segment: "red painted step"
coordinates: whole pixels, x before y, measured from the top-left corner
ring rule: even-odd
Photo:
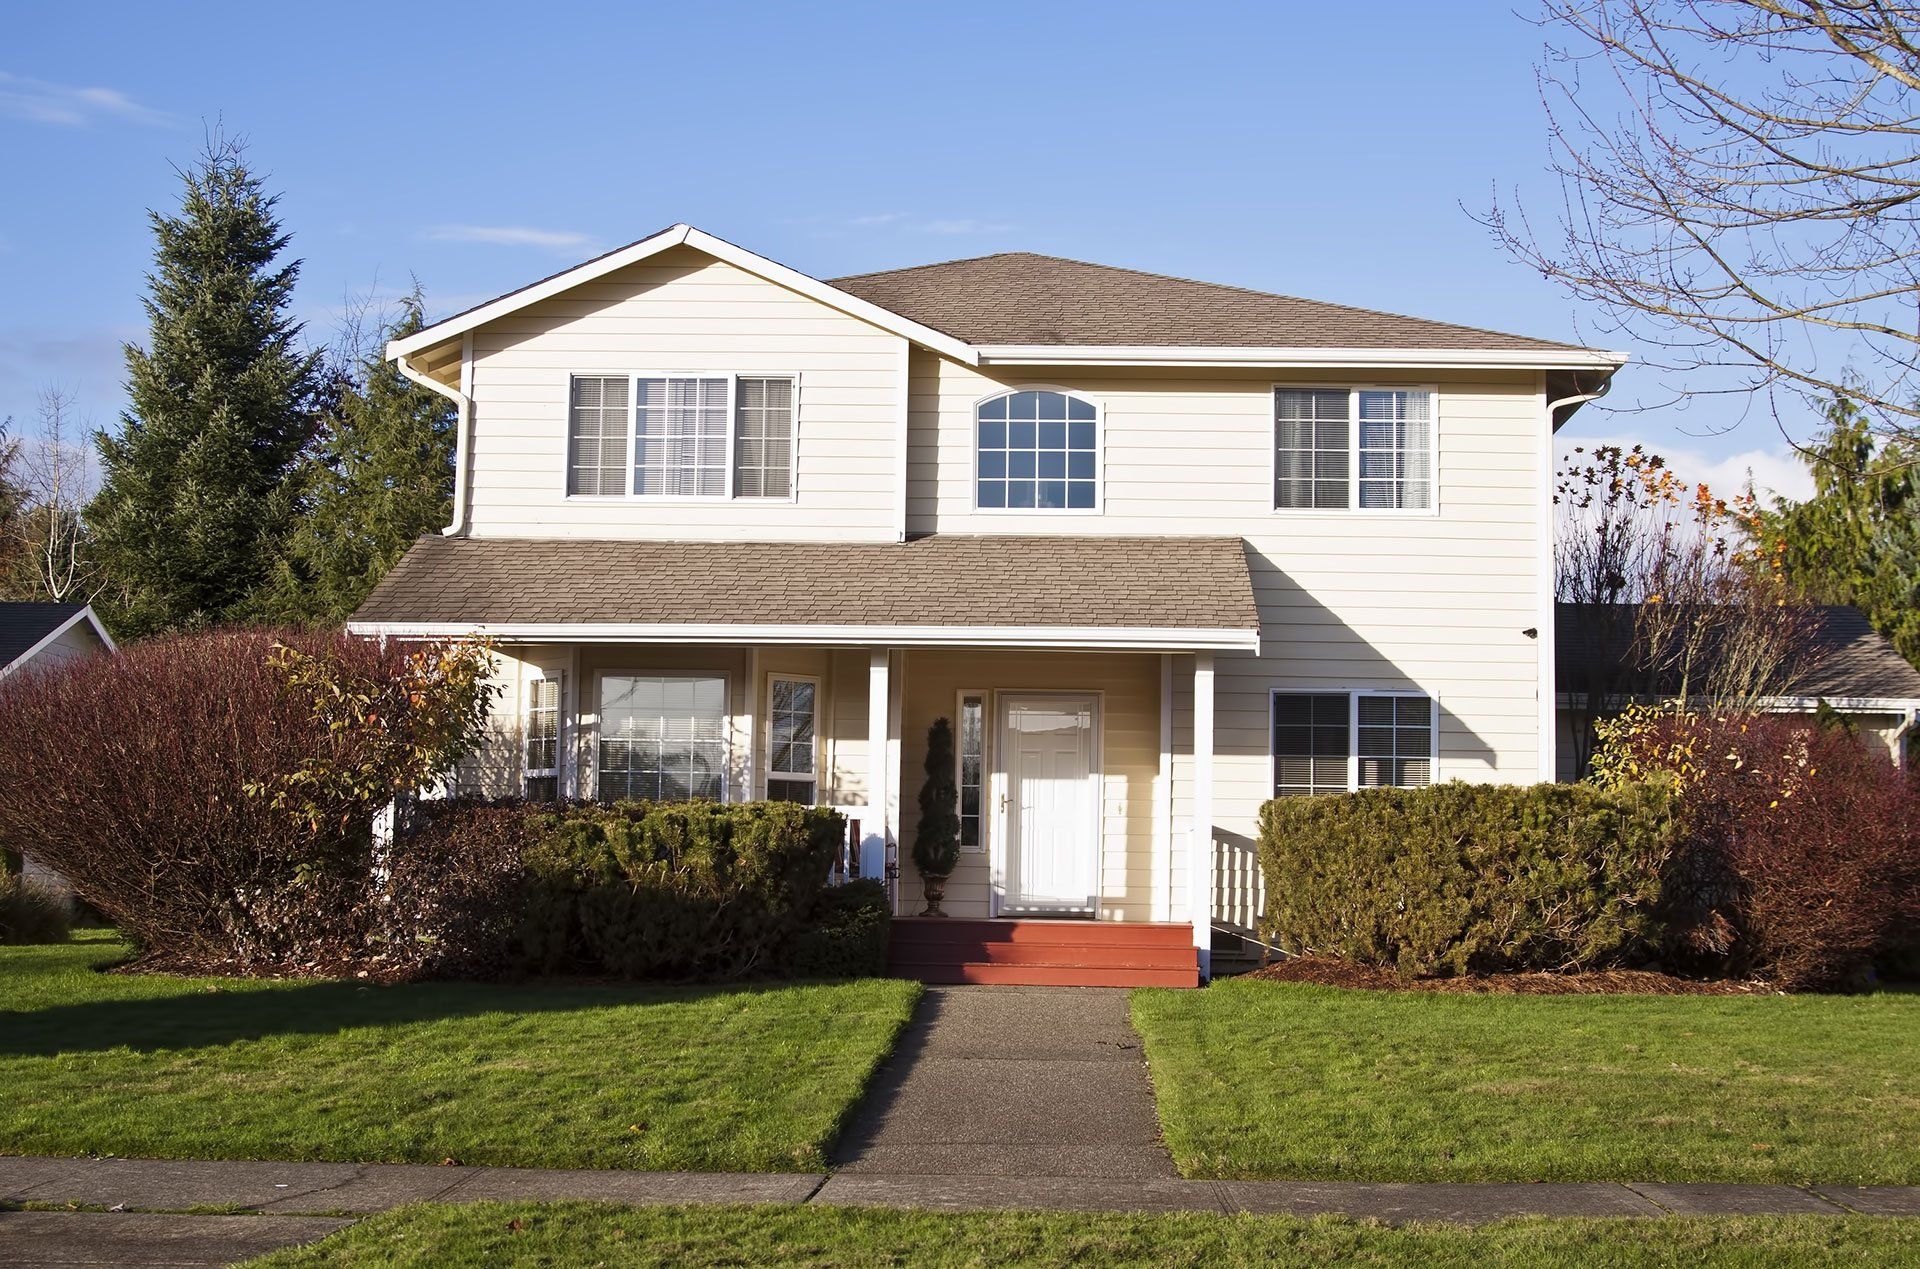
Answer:
[[[961,984],[1132,988],[1137,987],[1193,988],[1198,985],[1197,967],[1190,966],[1184,970],[1160,969],[1103,969],[1090,967],[1018,966],[967,963],[955,965],[918,967],[911,971],[896,968],[895,975],[938,985],[957,985]]]
[[[1192,926],[1184,923],[1134,923],[1041,919],[964,920],[931,918],[895,918],[891,925],[891,939],[896,945],[977,941],[1093,945],[1103,944],[1192,948]]]
[[[1171,923],[1128,923],[1049,919],[978,919],[900,918],[892,923],[889,953],[889,972],[931,983],[961,983],[1129,987],[1136,986],[1193,987],[1199,982],[1191,926]]]

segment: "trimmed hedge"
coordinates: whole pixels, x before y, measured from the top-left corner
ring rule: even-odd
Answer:
[[[802,930],[785,960],[785,970],[796,978],[880,977],[886,973],[890,915],[885,885],[876,879],[859,879],[830,889],[824,894],[813,921]]]
[[[1662,878],[1679,838],[1671,784],[1653,781],[1606,792],[1585,784],[1485,785],[1457,782],[1417,789],[1386,788],[1325,797],[1273,799],[1260,814],[1260,855],[1267,895],[1261,933],[1284,952],[1329,955],[1393,968],[1405,976],[1429,976],[1528,970],[1568,970],[1653,960],[1661,943]]]
[[[392,853],[394,905],[390,936],[396,947],[434,947],[439,974],[584,973],[649,979],[727,978],[780,973],[871,973],[884,966],[884,898],[878,926],[878,961],[872,950],[875,920],[859,898],[828,889],[827,878],[845,830],[838,812],[783,802],[740,804],[693,803],[538,804],[450,802],[423,806],[420,827],[397,842]]]

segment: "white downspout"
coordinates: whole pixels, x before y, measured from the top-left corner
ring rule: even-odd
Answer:
[[[467,493],[472,407],[470,384],[472,357],[472,337],[469,333],[462,336],[461,387],[454,389],[416,370],[403,354],[389,350],[389,357],[403,376],[415,384],[453,401],[457,409],[455,462],[452,521],[442,532],[446,537],[464,533],[467,517]]]
[[[1539,733],[1537,748],[1538,781],[1555,782],[1559,777],[1557,748],[1559,723],[1558,710],[1559,689],[1555,678],[1557,657],[1555,553],[1553,504],[1555,471],[1554,440],[1557,430],[1556,418],[1560,410],[1597,400],[1609,393],[1613,379],[1610,373],[1595,391],[1574,394],[1547,402],[1541,461],[1541,512],[1543,519],[1540,548],[1540,612],[1536,633],[1539,657],[1537,723]],[[1572,383],[1577,389],[1580,379],[1576,372]]]

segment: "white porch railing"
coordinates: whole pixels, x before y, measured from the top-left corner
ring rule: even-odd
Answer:
[[[884,881],[890,906],[898,906],[898,873],[897,845],[886,840],[870,807],[861,805],[835,805],[829,808],[842,815],[846,826],[840,848],[829,875],[829,884],[838,885],[859,877],[870,877]]]
[[[1256,938],[1260,920],[1264,907],[1264,886],[1257,850],[1253,844],[1216,841],[1214,845],[1214,877],[1213,922],[1216,928],[1249,938]]]

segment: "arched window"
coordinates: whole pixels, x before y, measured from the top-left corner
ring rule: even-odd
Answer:
[[[1019,390],[986,399],[976,406],[976,507],[985,510],[1095,510],[1098,505],[1098,413],[1093,403],[1061,391]]]

